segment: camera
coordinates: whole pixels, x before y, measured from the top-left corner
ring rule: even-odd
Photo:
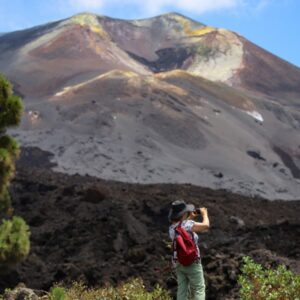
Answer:
[[[198,215],[202,214],[201,213],[201,212],[200,208],[196,208],[198,209],[195,209],[194,213]]]

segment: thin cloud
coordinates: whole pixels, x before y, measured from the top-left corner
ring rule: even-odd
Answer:
[[[69,0],[65,2],[65,0],[59,0],[65,10],[69,9],[74,12],[87,11],[92,11],[98,13],[104,13],[122,9],[131,10],[132,14],[144,16],[151,16],[168,11],[176,11],[186,13],[191,13],[200,15],[208,12],[221,11],[223,10],[239,12],[252,11],[260,11],[264,10],[271,0]]]
[[[154,0],[156,1],[147,0],[143,1],[139,0],[123,0],[122,2],[131,5],[136,5],[140,10],[144,9],[151,14],[160,12],[167,9],[176,10],[182,10],[187,12],[191,12],[201,14],[206,12],[218,10],[223,9],[234,8],[239,4],[240,0],[209,0],[211,1],[205,0]],[[109,2],[118,2],[120,1],[112,0]]]
[[[270,3],[270,0],[262,0],[258,2],[256,6],[256,11],[260,12],[264,10]]]
[[[198,13],[199,14],[211,11],[234,8],[238,7],[240,3],[245,0],[177,0],[112,0],[69,0],[68,4],[73,8],[78,10],[82,9],[91,10],[97,9],[98,10],[103,8],[107,9],[111,8],[116,5],[125,6],[131,6],[136,9],[140,11],[145,11],[151,14],[155,13],[159,13],[167,9],[178,10],[182,10],[188,12]]]
[[[240,10],[242,13],[246,13],[252,17],[261,13],[267,9],[267,7],[277,2],[274,0],[243,0],[241,4]],[[281,0],[284,1],[286,0]]]
[[[69,0],[69,5],[74,8],[77,9],[98,9],[102,8],[104,3],[105,3],[105,0]]]
[[[173,10],[177,10],[196,13],[198,14],[202,14],[206,12],[214,11],[224,9],[236,8],[239,4],[240,0],[184,0],[186,1],[178,0],[158,0],[154,1],[148,0],[150,1],[144,1],[144,3],[150,12],[157,13],[167,8],[173,8]]]

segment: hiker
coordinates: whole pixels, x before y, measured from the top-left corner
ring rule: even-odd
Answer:
[[[195,209],[194,204],[188,204],[182,200],[177,200],[172,203],[172,206],[169,212],[169,221],[172,223],[169,228],[169,234],[173,244],[173,255],[172,260],[176,271],[178,288],[177,289],[177,300],[187,300],[190,292],[194,300],[205,300],[205,284],[202,265],[200,258],[200,253],[198,245],[198,237],[197,233],[207,231],[209,227],[209,220],[207,210],[206,208]],[[201,214],[203,219],[202,222],[197,222],[193,220],[200,215]],[[188,242],[184,242],[188,239]],[[186,245],[182,245],[183,242]]]

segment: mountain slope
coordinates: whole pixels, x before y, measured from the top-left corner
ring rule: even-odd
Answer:
[[[109,71],[112,68],[136,71],[142,74],[146,74],[151,73],[146,68],[129,57],[127,53],[123,51],[116,46],[98,23],[96,16],[90,15],[87,22],[79,16],[60,22],[50,24],[31,29],[25,31],[23,36],[21,32],[8,34],[1,38],[0,47],[2,51],[2,57],[6,59],[1,61],[0,65],[2,72],[9,74],[11,78],[19,84],[21,93],[33,97],[42,97],[51,95],[53,91],[70,82],[77,82],[98,74]]]
[[[22,31],[0,36],[0,68],[15,84],[17,91],[25,97],[25,111],[21,127],[12,132],[19,137],[24,146],[37,146],[54,154],[53,162],[57,164],[56,169],[63,172],[86,174],[129,182],[179,182],[228,189],[250,195],[259,195],[269,198],[293,199],[298,197],[300,190],[300,113],[299,109],[300,89],[300,70],[263,50],[233,32],[204,25],[178,14],[168,14],[149,19],[127,21],[89,14],[81,14],[68,19]]]

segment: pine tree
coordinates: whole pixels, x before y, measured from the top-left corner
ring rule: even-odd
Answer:
[[[28,255],[30,247],[29,235],[30,236],[28,224],[21,218],[16,216],[12,216],[13,208],[12,210],[10,196],[8,188],[15,172],[15,162],[19,155],[20,150],[17,141],[9,135],[6,135],[6,128],[12,126],[18,125],[20,121],[23,109],[22,101],[19,97],[13,94],[12,86],[8,80],[2,75],[0,75],[0,271],[7,270],[10,266],[14,265],[24,259]]]

